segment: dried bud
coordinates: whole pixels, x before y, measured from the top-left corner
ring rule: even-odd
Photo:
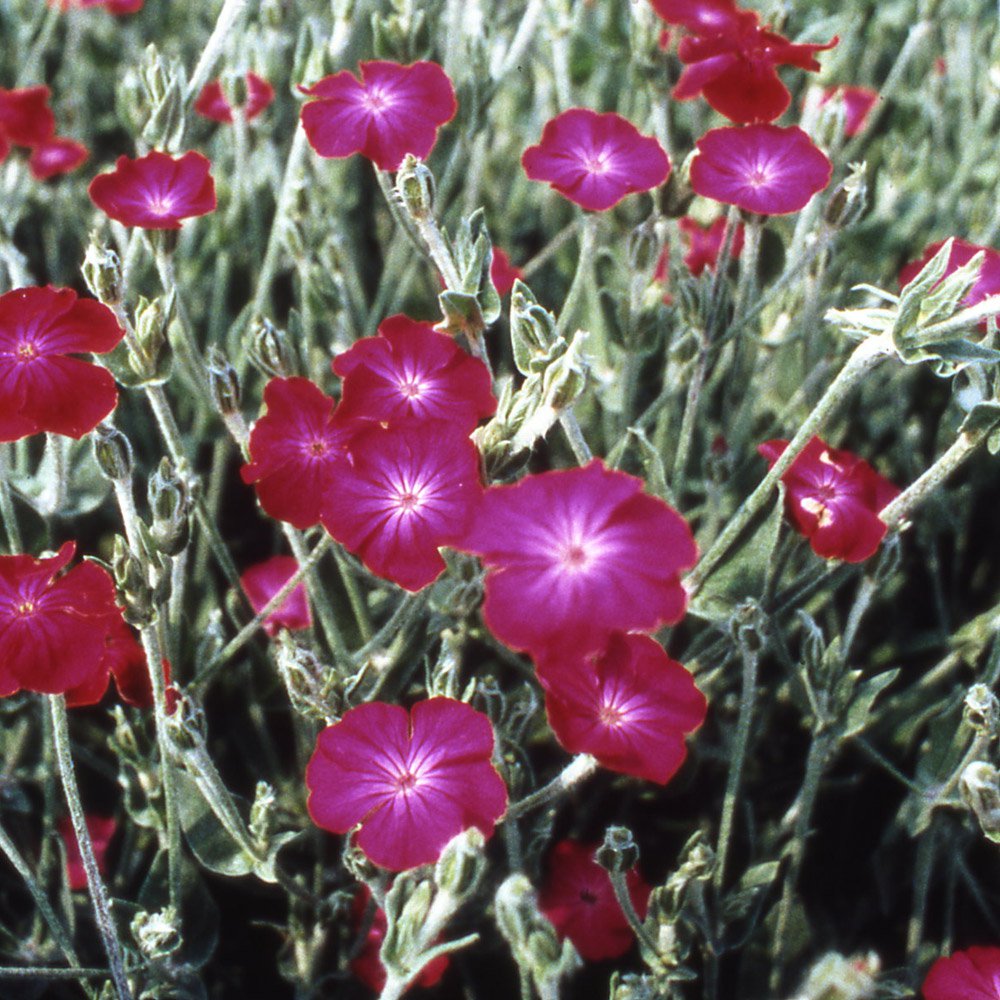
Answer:
[[[225,417],[240,413],[240,389],[238,376],[235,369],[220,349],[213,345],[208,351],[207,366],[211,391],[216,408]]]
[[[970,810],[976,815],[984,835],[994,843],[1000,843],[1000,772],[991,764],[984,762],[972,762],[963,770],[960,780],[961,793]]]
[[[964,720],[979,733],[990,738],[996,738],[1000,721],[1000,702],[990,689],[985,684],[976,684],[968,690],[964,705]]]
[[[167,717],[167,730],[171,745],[180,755],[204,749],[207,738],[207,723],[204,712],[200,705],[188,695],[180,694],[177,698],[174,709]]]
[[[185,482],[178,476],[169,459],[163,458],[148,482],[147,496],[153,520],[150,530],[151,539],[159,550],[169,556],[176,556],[186,548],[189,537],[189,516],[192,504]]]
[[[618,826],[611,826],[606,830],[604,843],[595,854],[595,860],[610,873],[621,873],[629,871],[637,864],[639,857],[639,850],[635,842],[631,831],[624,827]]]
[[[407,154],[396,175],[396,193],[410,217],[416,221],[423,221],[431,217],[433,212],[435,193],[435,181],[432,173],[423,163],[411,154]]]
[[[434,880],[440,890],[458,899],[463,899],[472,894],[478,884],[485,866],[485,858],[484,853],[485,839],[481,831],[473,827],[451,839],[445,847],[435,867]]]
[[[834,952],[825,955],[812,967],[804,983],[797,992],[794,1000],[868,1000],[876,995],[875,977],[880,969],[880,962],[877,955],[873,952],[863,956],[848,957]]]
[[[156,373],[167,338],[167,331],[173,306],[174,299],[172,295],[166,302],[159,298],[150,301],[140,297],[136,306],[134,324],[136,339],[141,355],[132,359],[132,366],[137,375],[144,378]]]
[[[149,960],[153,961],[165,959],[178,949],[182,942],[179,919],[173,907],[168,906],[162,910],[152,913],[141,911],[131,921],[131,932],[143,955]]]
[[[111,308],[121,303],[123,294],[123,279],[121,262],[117,253],[93,237],[86,252],[82,270],[87,286],[99,301]]]
[[[111,425],[102,423],[93,430],[93,447],[96,460],[103,474],[113,482],[127,482],[131,477],[133,465],[133,457],[130,442],[124,434]]]
[[[276,812],[277,798],[273,787],[265,781],[259,781],[256,786],[254,799],[250,812],[249,830],[254,841],[259,844],[266,844],[274,830],[276,825]]]

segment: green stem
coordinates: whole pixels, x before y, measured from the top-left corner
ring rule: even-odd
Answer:
[[[71,980],[85,978],[94,978],[109,977],[110,969],[84,968],[75,966],[69,969],[54,967],[0,967],[0,979],[18,979]],[[88,985],[81,984],[90,997],[95,996],[92,990]]]
[[[189,101],[198,94],[208,80],[248,3],[248,0],[225,0],[212,33],[192,74],[185,93],[185,100]]]
[[[673,464],[671,478],[671,488],[676,496],[680,493],[684,484],[684,477],[688,462],[695,429],[699,401],[707,370],[709,356],[706,344],[702,344],[693,375],[689,384]]]
[[[584,293],[588,278],[592,270],[592,264],[597,244],[597,229],[599,221],[595,214],[585,214],[580,225],[581,233],[579,255],[576,270],[557,322],[556,335],[565,337],[580,299]]]
[[[181,333],[173,344],[178,360],[185,369],[194,386],[203,399],[209,400],[213,398],[204,360],[195,342],[192,324],[178,289],[172,255],[158,249],[155,255],[157,269],[164,292],[169,296],[173,292],[175,299],[175,309],[177,324],[171,324],[170,329],[178,329]]]
[[[515,803],[509,805],[505,819],[515,819],[559,797],[595,771],[597,767],[597,760],[586,753],[577,756],[553,779],[541,788]]]
[[[590,461],[593,456],[592,452],[584,436],[578,420],[573,410],[569,409],[560,414],[559,421],[578,464],[583,465]]]
[[[363,642],[369,642],[373,636],[371,620],[366,603],[350,563],[341,548],[337,546],[333,550],[335,560]]]
[[[617,901],[630,927],[649,954],[649,959],[652,963],[659,958],[659,949],[656,943],[646,930],[636,911],[629,892],[626,873],[622,871],[609,871],[608,875]]]
[[[10,459],[12,451],[12,446],[5,444],[0,444],[0,517],[3,521],[8,546],[9,554],[19,554],[23,549],[23,543],[12,499],[10,484]]]

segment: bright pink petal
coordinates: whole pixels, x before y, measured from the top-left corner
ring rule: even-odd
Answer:
[[[259,613],[299,569],[297,560],[289,556],[275,556],[270,559],[255,565],[244,572],[240,579],[241,585],[248,598],[255,613]],[[304,584],[300,581],[276,611],[272,612],[265,621],[264,628],[269,635],[276,635],[280,629],[299,630],[311,627],[312,620]]]
[[[45,180],[54,176],[72,172],[81,166],[89,158],[89,152],[86,146],[71,139],[58,137],[54,137],[34,146],[29,159],[29,169],[36,179]]]
[[[48,140],[55,132],[55,117],[48,104],[51,95],[48,86],[33,86],[25,88],[10,90],[0,89],[0,131],[10,144],[32,147]]]
[[[924,1000],[998,1000],[1000,996],[1000,947],[973,947],[938,959],[932,966],[923,984],[922,993]]]

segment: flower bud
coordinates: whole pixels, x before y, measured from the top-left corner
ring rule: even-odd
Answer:
[[[174,300],[172,295],[164,306],[163,300],[158,298],[151,301],[140,297],[136,306],[134,324],[136,338],[142,357],[132,359],[133,370],[141,377],[147,377],[156,371],[163,348],[167,340],[167,331]]]
[[[328,724],[336,722],[341,711],[340,680],[336,670],[321,662],[316,655],[296,642],[287,630],[282,630],[276,639],[276,660],[278,669],[287,689],[293,708],[304,717],[321,720]]]
[[[639,860],[639,850],[635,842],[631,831],[624,827],[618,826],[611,826],[606,830],[604,843],[595,854],[595,860],[610,873],[622,873],[633,869]]]
[[[250,360],[262,373],[270,377],[286,378],[298,374],[298,363],[294,347],[285,331],[278,329],[267,318],[257,317],[251,326],[248,347]]]
[[[178,476],[168,458],[164,457],[157,469],[149,479],[147,495],[152,518],[150,533],[153,542],[160,551],[169,556],[179,555],[187,545],[189,537],[189,518],[191,502],[186,483]]]
[[[131,477],[133,466],[133,455],[129,440],[123,433],[111,425],[102,423],[93,430],[93,447],[96,460],[103,474],[113,482],[127,482]]]
[[[630,270],[634,274],[643,274],[653,269],[659,257],[661,249],[661,241],[657,232],[655,220],[648,219],[636,227],[629,233],[628,242],[628,258]]]
[[[852,163],[848,175],[829,197],[824,208],[824,221],[830,226],[836,229],[844,228],[855,221],[864,209],[867,195],[866,170],[866,163]]]
[[[86,251],[82,272],[89,290],[102,303],[110,307],[120,304],[123,294],[123,282],[122,265],[118,254],[107,246],[92,239]]]
[[[422,221],[430,218],[433,212],[435,193],[435,181],[432,173],[426,165],[411,154],[407,154],[397,172],[395,190],[401,203],[413,220]]]
[[[557,413],[570,409],[586,388],[589,372],[589,365],[580,352],[580,346],[588,335],[578,330],[562,355],[558,357],[545,368],[542,381],[542,405],[549,407]]]
[[[978,761],[971,763],[964,769],[960,778],[960,787],[962,796],[970,810],[975,814],[985,836],[994,843],[1000,843],[1000,773],[992,764]]]
[[[435,867],[434,880],[440,890],[460,900],[472,894],[477,886],[485,866],[485,858],[484,853],[485,839],[481,831],[473,826],[451,840],[445,847]]]
[[[985,736],[992,738],[996,736],[1000,719],[1000,703],[989,687],[983,684],[975,684],[969,690],[965,699],[963,713],[965,721],[979,733]]]
[[[200,705],[187,695],[181,694],[177,699],[175,708],[167,717],[167,732],[172,746],[180,755],[204,749],[207,738],[207,723],[204,712]]]
[[[153,599],[153,594],[142,564],[132,552],[126,540],[121,535],[116,535],[114,540],[111,567],[119,602],[124,608],[124,618],[130,624],[141,627],[152,623],[156,617],[156,609]]]
[[[240,413],[240,391],[239,380],[235,369],[220,349],[213,345],[208,351],[207,366],[211,393],[216,407],[224,417]]]
[[[256,786],[254,800],[250,811],[249,830],[254,841],[259,844],[266,844],[275,828],[277,818],[275,814],[276,810],[277,800],[274,788],[268,783],[264,781],[259,781]]]

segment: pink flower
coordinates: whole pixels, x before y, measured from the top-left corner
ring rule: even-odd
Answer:
[[[364,703],[348,711],[339,722],[321,732],[306,772],[309,813],[317,825],[335,833],[347,833],[360,824],[356,842],[373,863],[397,872],[436,861],[450,839],[474,825],[488,838],[507,807],[507,790],[491,762],[495,736],[488,718],[461,701],[440,697],[418,702],[409,713],[400,707],[379,702]]]
[[[705,269],[714,272],[725,234],[726,220],[723,216],[718,218],[707,228],[703,228],[691,217],[683,217],[678,222],[678,226],[687,241],[689,248],[683,259],[692,276],[699,276]],[[745,233],[743,223],[738,223],[731,241],[730,254],[733,259],[738,258],[743,248]]]
[[[34,86],[11,90],[0,88],[0,145],[14,145],[31,147],[47,141],[55,132],[55,117],[49,106],[50,90],[45,86]]]
[[[818,71],[821,67],[815,57],[815,53],[834,47],[838,42],[837,37],[825,44],[793,44],[783,37],[760,26],[757,13],[740,10],[733,16],[726,10],[716,29],[683,38],[679,47],[679,57],[686,67],[672,93],[674,99],[687,100],[702,94],[711,107],[736,123],[767,122],[778,118],[789,106],[791,95],[778,76],[776,66],[792,65],[805,70]]]
[[[671,24],[681,26],[695,34],[712,34],[737,28],[741,11],[736,7],[734,0],[651,0],[652,6],[659,16]]]
[[[1000,947],[972,947],[966,950],[955,952],[951,956],[939,958],[932,966],[924,982],[922,989],[924,1000],[998,1000],[1000,996]]]
[[[571,840],[561,840],[549,852],[543,881],[538,898],[539,909],[552,923],[561,938],[568,937],[583,959],[593,961],[621,957],[631,946],[635,938],[615,896],[608,873],[593,859],[598,844],[586,844]],[[634,867],[625,875],[628,892],[639,918],[645,920],[651,888]]]
[[[58,6],[65,10],[74,7],[84,8],[102,7],[108,12],[117,16],[121,16],[137,12],[142,9],[145,0],[48,0],[50,6]]]
[[[405,316],[397,315],[384,320],[379,326],[377,336],[362,339],[334,359],[331,369],[344,380],[339,413],[342,419],[366,419],[396,424],[406,421],[445,420],[469,434],[479,422],[495,413],[497,402],[492,392],[490,374],[483,362],[464,351],[451,338]]]
[[[833,99],[838,99],[843,102],[845,115],[844,128],[844,136],[851,137],[859,133],[866,127],[868,118],[873,108],[880,99],[879,92],[866,87],[841,85],[826,89],[820,103],[824,104]]]
[[[440,66],[433,62],[419,61],[407,66],[385,61],[368,61],[359,63],[361,79],[346,71],[326,77],[310,88],[300,88],[306,95],[318,98],[303,105],[301,116],[309,143],[320,156],[339,159],[359,152],[382,170],[396,171],[407,153],[425,160],[435,144],[438,128],[450,121],[456,113],[457,104],[452,83]]]
[[[43,430],[80,439],[113,410],[118,397],[114,379],[107,370],[67,355],[111,352],[125,334],[110,309],[95,300],[79,299],[73,290],[48,287],[20,288],[0,296],[0,441],[14,441]]]
[[[234,119],[233,109],[223,91],[220,79],[205,84],[194,105],[195,112],[205,117],[220,123],[232,123]],[[264,111],[273,101],[275,94],[274,89],[267,80],[252,72],[247,72],[245,79],[247,98],[243,110],[243,116],[246,121],[251,121]]]
[[[340,420],[334,412],[335,402],[306,378],[271,379],[264,388],[264,401],[267,411],[254,425],[249,441],[250,461],[241,468],[241,477],[245,483],[255,485],[258,499],[265,512],[300,529],[319,523],[324,496],[339,474],[348,467],[347,448],[353,429]]]
[[[198,152],[190,151],[176,159],[162,152],[154,151],[137,159],[120,156],[113,172],[98,175],[90,184],[89,193],[94,204],[112,218],[124,225],[148,229],[180,229],[182,219],[203,215],[216,210],[216,200],[214,182],[210,174],[211,162]]]
[[[588,652],[603,647],[613,629],[649,631],[682,618],[687,599],[678,573],[694,565],[698,552],[685,519],[660,499],[642,492],[643,480],[608,468],[597,458],[583,467],[526,476],[516,484],[490,487],[482,497],[466,535],[456,547],[479,555],[488,568],[482,617],[495,636],[509,646],[542,657],[555,644],[564,651]]]
[[[418,591],[435,580],[446,567],[438,548],[451,544],[463,534],[482,491],[479,476],[479,455],[465,428],[439,421],[427,421],[388,429],[375,425],[358,432],[351,444],[352,464],[338,472],[335,484],[327,492],[322,513],[323,524],[330,534],[361,559],[371,572],[410,591]]]
[[[814,552],[821,557],[855,563],[867,559],[876,551],[887,530],[885,523],[878,517],[879,512],[900,493],[898,488],[878,474],[868,463],[849,452],[832,449],[815,435],[780,479],[786,488],[785,505],[786,513],[801,533],[807,537]],[[772,440],[758,446],[758,451],[772,466],[784,451],[788,441]]]
[[[63,816],[58,820],[56,826],[65,847],[67,884],[71,891],[85,890],[89,887],[79,845],[70,817]],[[111,841],[117,829],[117,821],[112,817],[103,817],[95,815],[85,815],[85,823],[91,839],[98,870],[103,875],[106,871],[106,856]]]
[[[691,166],[690,181],[697,194],[753,212],[765,215],[789,214],[803,209],[813,195],[828,185],[832,172],[832,164],[799,127],[782,128],[774,125],[758,124],[741,128],[725,127],[709,131],[696,142],[698,153]]]
[[[671,170],[669,159],[655,138],[643,135],[626,119],[615,113],[600,114],[589,109],[573,108],[560,114],[545,125],[539,145],[529,147],[522,156],[522,165],[529,179],[544,181],[571,201],[590,211],[602,211],[611,208],[629,194],[650,190],[665,182]]]
[[[523,271],[512,264],[506,252],[500,248],[494,247],[490,272],[492,281],[498,294],[502,298],[511,291],[516,280],[523,279]]]
[[[278,555],[255,565],[244,572],[240,578],[242,588],[246,594],[255,613],[259,613],[300,568],[294,557]],[[312,619],[305,587],[300,581],[279,607],[266,618],[263,626],[267,635],[274,636],[282,629],[299,630],[311,627]]]
[[[549,722],[561,745],[571,753],[589,753],[610,770],[664,784],[678,771],[686,756],[685,736],[699,727],[706,715],[706,701],[686,669],[667,655],[659,644],[648,636],[614,632],[605,651],[587,656],[565,655],[556,650],[538,664],[539,676],[546,690],[546,709]]]
[[[89,158],[89,152],[86,146],[71,139],[60,137],[53,137],[33,147],[29,160],[29,168],[33,176],[39,180],[45,180],[57,175],[73,172]]]

